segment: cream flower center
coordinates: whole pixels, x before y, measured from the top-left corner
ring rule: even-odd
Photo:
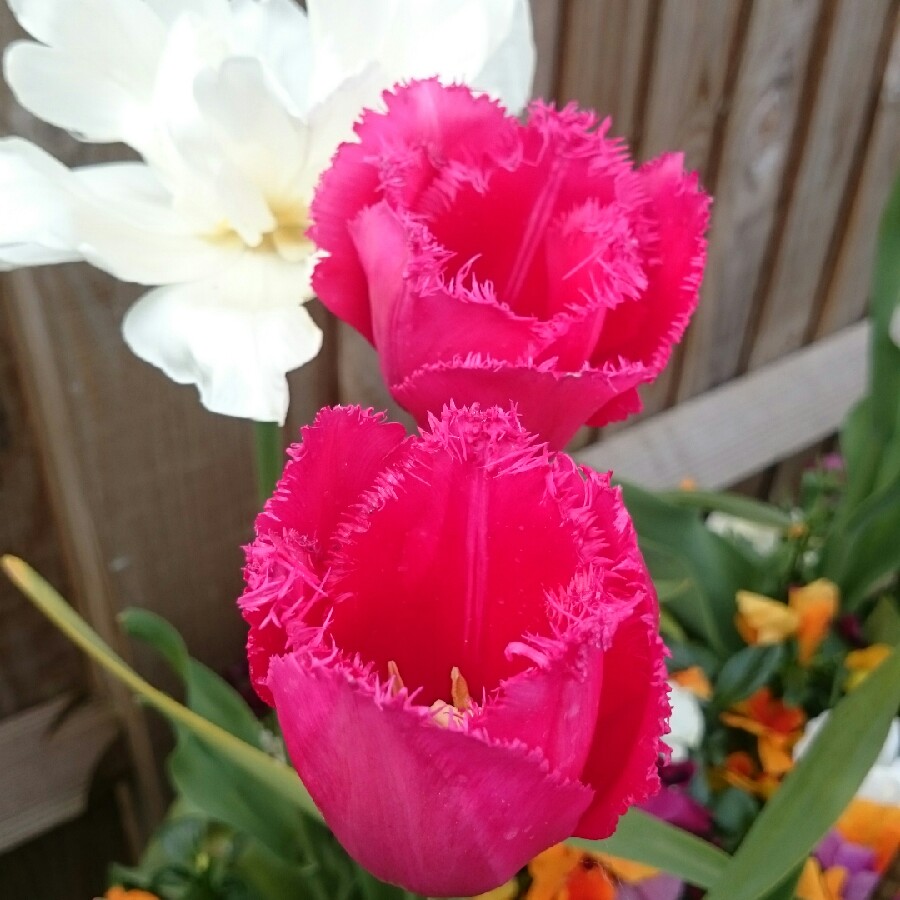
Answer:
[[[247,248],[257,252],[276,255],[288,263],[300,262],[310,256],[314,251],[314,245],[307,235],[310,222],[308,205],[299,200],[269,200],[268,206],[274,223],[269,230],[264,232],[256,243],[246,242],[230,222],[222,222],[210,236],[213,241]]]

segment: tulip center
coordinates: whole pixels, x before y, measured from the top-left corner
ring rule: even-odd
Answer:
[[[568,586],[581,560],[577,523],[563,516],[557,498],[548,495],[546,470],[518,462],[518,449],[499,440],[487,449],[476,445],[473,435],[454,435],[450,443],[461,455],[428,454],[419,459],[411,473],[372,514],[365,529],[357,532],[342,550],[346,560],[332,588],[342,599],[333,606],[329,631],[336,645],[345,653],[373,664],[383,679],[401,676],[403,685],[426,707],[439,701],[459,712],[470,695],[476,703],[532,663],[522,649],[529,640],[549,637],[553,631],[553,597]],[[503,468],[485,466],[484,456],[505,460]]]

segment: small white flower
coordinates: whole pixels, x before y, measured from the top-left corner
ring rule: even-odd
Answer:
[[[893,311],[889,325],[889,336],[896,347],[900,348],[900,304]]]
[[[730,514],[714,511],[709,514],[706,520],[706,527],[715,534],[725,537],[732,537],[742,539],[752,546],[760,555],[766,556],[772,553],[777,547],[782,531],[776,527],[762,525]]]
[[[31,143],[16,138],[0,141],[0,194],[5,202],[0,225],[0,269],[84,259],[120,279],[154,287],[129,311],[124,323],[125,339],[136,354],[164,370],[175,382],[197,384],[203,404],[213,411],[265,421],[284,421],[289,401],[285,374],[316,356],[322,335],[302,305],[311,296],[310,279],[317,252],[305,235],[313,189],[339,143],[352,137],[352,124],[364,106],[378,105],[381,92],[400,80],[434,75],[491,93],[516,112],[527,102],[535,62],[528,0],[307,0],[307,13],[290,0],[8,0],[17,19],[36,40],[13,43],[4,59],[5,75],[19,102],[35,115],[88,141],[128,143],[144,160],[69,170]]]
[[[688,758],[690,751],[700,746],[704,733],[704,720],[698,699],[691,691],[670,680],[670,702],[672,711],[669,722],[670,732],[665,740],[672,750],[671,762],[683,762]]]
[[[877,759],[857,791],[856,797],[883,805],[900,807],[900,719],[895,718],[892,722],[885,742]],[[807,723],[802,737],[793,748],[793,757],[795,761],[803,756],[813,740],[828,719],[829,713],[827,710]]]

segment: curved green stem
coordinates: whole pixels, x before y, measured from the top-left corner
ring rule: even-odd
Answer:
[[[293,769],[207,720],[151,685],[126,664],[43,578],[21,559],[7,555],[2,558],[2,568],[15,585],[75,644],[100,666],[134,692],[139,698],[175,724],[183,727],[254,777],[265,782],[288,798],[305,814],[321,821],[321,816]]]
[[[257,495],[261,506],[272,495],[284,465],[283,428],[275,422],[254,422]]]

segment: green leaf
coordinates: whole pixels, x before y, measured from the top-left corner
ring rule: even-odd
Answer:
[[[655,867],[700,887],[709,887],[721,877],[729,860],[728,855],[711,844],[637,809],[633,808],[620,819],[615,835],[600,841],[572,838],[566,843],[589,851],[606,853]]]
[[[900,566],[900,479],[895,484],[871,495],[858,506],[843,527],[830,536],[822,556],[822,573],[841,587],[843,609],[853,611],[880,580],[895,572]]]
[[[721,656],[726,656],[743,645],[734,627],[735,595],[740,588],[753,590],[762,574],[758,565],[734,546],[708,530],[695,510],[681,508],[633,485],[622,484],[625,503],[634,521],[641,549],[654,580],[687,582],[691,587],[667,603],[667,608],[691,634],[700,638]]]
[[[304,842],[304,819],[296,806],[264,782],[246,772],[189,733],[179,728],[177,745],[167,763],[173,784],[180,795],[212,818],[258,840],[283,859],[295,862],[301,861]]]
[[[760,900],[794,900],[797,886],[803,871],[803,864],[793,871],[784,879],[771,891],[765,894]]]
[[[23,561],[11,556],[3,556],[2,566],[7,575],[29,600],[93,660],[176,726],[185,728],[217,753],[226,758],[248,775],[280,793],[299,810],[314,819],[321,820],[321,816],[293,769],[192,711],[147,682],[125,663],[46,581]]]
[[[783,644],[750,646],[731,656],[722,667],[716,680],[712,705],[719,709],[727,708],[749,696],[762,687],[780,670],[786,658],[786,651]]]
[[[181,636],[173,626],[161,617],[145,609],[125,609],[118,617],[120,624],[129,635],[149,644],[162,654],[172,668],[185,684],[187,704],[189,708],[248,743],[258,746],[262,728],[252,711],[240,695],[227,682],[206,666],[191,658]]]
[[[789,874],[798,868],[844,810],[881,750],[891,722],[900,704],[900,649],[895,648],[891,655],[856,689],[835,707],[811,746],[761,812],[735,855],[707,894],[707,900],[757,900],[776,888]]]
[[[761,525],[786,530],[794,523],[790,514],[771,504],[737,494],[726,492],[696,490],[660,491],[659,498],[679,507],[721,512]]]
[[[895,598],[886,595],[880,598],[865,622],[864,627],[865,635],[871,643],[884,643],[892,646],[900,643],[900,608]]]

